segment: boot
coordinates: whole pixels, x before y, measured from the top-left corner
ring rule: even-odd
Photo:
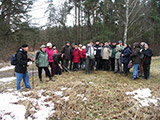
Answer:
[[[51,81],[55,82],[56,81],[52,79],[52,76],[51,78],[50,76],[49,81]]]
[[[42,78],[40,78],[40,83],[42,83]]]

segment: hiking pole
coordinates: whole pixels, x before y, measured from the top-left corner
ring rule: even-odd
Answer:
[[[66,72],[71,73],[63,64],[62,67]]]

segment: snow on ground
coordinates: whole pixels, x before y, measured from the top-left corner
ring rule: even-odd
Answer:
[[[151,103],[155,105],[156,107],[158,104],[157,105],[158,101],[159,99],[160,101],[160,98],[156,98],[155,96],[152,96],[151,91],[149,88],[145,88],[145,89],[140,90],[142,89],[138,89],[134,91],[130,92],[126,92],[126,95],[133,95],[133,98],[137,100],[141,105],[141,106],[145,107],[149,106],[149,103]]]
[[[54,92],[54,94],[60,97],[64,96],[63,95],[63,91],[56,91],[58,92]]]
[[[27,111],[24,105],[21,105],[17,104],[19,100],[20,101],[24,101],[24,102],[28,101],[32,104],[32,108],[30,113],[33,113],[27,119],[27,120],[32,119],[36,120],[40,120],[40,119],[44,120],[51,116],[55,111],[54,110],[54,103],[51,103],[53,102],[48,100],[48,99],[53,97],[48,96],[44,96],[42,95],[44,91],[45,90],[43,90],[37,91],[37,93],[38,98],[37,99],[32,97],[33,92],[32,91],[24,92],[20,92],[16,91],[11,93],[1,93],[0,96],[1,100],[0,98],[0,119],[5,120],[24,120],[25,118],[26,111]],[[24,96],[28,95],[27,96],[27,97]]]
[[[0,78],[0,85],[2,83],[6,83],[11,82],[17,78],[15,77],[8,77],[4,78]]]
[[[0,67],[0,72],[4,71],[11,70],[15,68],[15,66],[6,66],[1,68]]]

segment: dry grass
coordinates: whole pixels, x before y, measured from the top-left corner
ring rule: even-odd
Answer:
[[[159,87],[160,81],[160,59],[154,59],[152,63],[151,72],[151,76],[150,80],[140,79],[136,81],[131,81],[131,73],[127,78],[122,74],[114,74],[113,72],[99,71],[94,71],[91,75],[86,75],[83,71],[68,73],[64,73],[60,76],[55,77],[56,82],[50,82],[52,81],[47,82],[47,78],[42,79],[44,81],[41,85],[36,75],[35,80],[35,92],[41,89],[47,90],[44,96],[52,96],[52,98],[47,101],[52,101],[55,105],[55,113],[48,120],[115,120],[113,119],[122,120],[156,120],[160,119],[160,108],[150,104],[150,107],[140,107],[138,102],[130,97],[125,95],[125,92],[132,91],[139,88],[149,88],[152,90],[152,94],[157,97],[160,97],[159,92],[160,94],[160,85]],[[63,91],[63,96],[59,97],[54,94],[55,91],[61,91],[61,88],[65,88],[63,87],[68,88]],[[62,98],[68,96],[69,96],[69,101],[62,100]],[[30,103],[27,103],[27,108],[30,109]],[[15,83],[10,84],[15,88]]]

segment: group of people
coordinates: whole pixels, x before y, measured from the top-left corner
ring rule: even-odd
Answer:
[[[144,78],[148,80],[149,78],[150,70],[151,58],[153,55],[152,51],[149,47],[149,45],[145,42],[137,43],[137,42],[133,44],[133,47],[127,44],[123,45],[121,39],[118,43],[114,42],[106,42],[104,43],[97,40],[95,42],[95,45],[93,41],[90,41],[86,46],[82,46],[82,44],[77,45],[79,44],[73,43],[70,47],[70,43],[68,40],[66,43],[62,48],[60,54],[56,48],[56,46],[51,43],[47,43],[47,45],[41,45],[39,50],[36,55],[36,59],[29,59],[27,56],[28,46],[27,44],[23,44],[19,49],[17,52],[16,59],[17,57],[17,63],[15,69],[16,74],[17,78],[17,90],[21,89],[20,84],[20,83],[23,78],[26,88],[30,88],[29,80],[29,76],[27,70],[27,66],[29,66],[29,61],[35,61],[36,65],[38,68],[38,75],[41,83],[43,81],[42,78],[42,71],[44,68],[46,77],[49,77],[49,80],[54,81],[52,78],[53,76],[62,74],[63,71],[76,71],[81,70],[79,69],[85,70],[86,74],[90,74],[92,70],[97,70],[114,71],[114,73],[124,73],[125,76],[127,76],[130,68],[133,66],[133,75],[132,80],[138,79],[140,75],[142,75],[143,73]],[[49,68],[50,65],[50,70]]]

